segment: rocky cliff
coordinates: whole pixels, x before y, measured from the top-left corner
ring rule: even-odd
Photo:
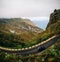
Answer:
[[[59,21],[60,23],[60,9],[56,10],[56,8],[53,13],[51,13],[49,22],[47,26],[47,28],[51,25]]]
[[[47,32],[48,31],[52,34],[59,34],[60,32],[60,9],[56,10],[56,8],[52,14],[51,12],[50,19],[50,20],[48,24],[46,30],[47,28]]]

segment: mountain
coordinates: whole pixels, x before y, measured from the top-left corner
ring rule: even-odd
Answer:
[[[36,26],[32,21],[28,19],[24,19],[24,22],[30,25],[35,26]]]
[[[4,45],[8,47],[8,46],[12,46],[13,44],[15,46],[17,45],[18,46],[18,45],[21,46],[22,45],[22,46],[26,44],[29,44],[32,39],[39,35],[39,33],[41,33],[43,30],[41,28],[38,27],[30,20],[29,19],[22,19],[22,18],[10,18],[10,19],[7,19],[7,18],[2,18],[0,19],[0,44],[1,46],[4,46]],[[17,45],[17,44],[19,44]]]
[[[43,30],[42,29],[36,26],[33,22],[28,19],[17,18],[13,18],[11,19],[0,19],[0,26],[5,27],[4,29],[5,29],[13,33],[13,32],[17,33],[21,34],[19,33],[25,33],[23,32],[29,31],[39,33]],[[4,25],[6,26],[3,26]]]
[[[56,10],[56,8],[52,14],[51,12],[50,19],[50,20],[47,26],[48,27],[52,24],[56,23],[56,22],[60,21],[60,9]]]
[[[56,10],[56,8],[52,14],[51,12],[50,19],[50,20],[48,24],[46,29],[49,30],[51,30],[49,31],[53,34],[59,34],[60,32],[60,9]]]

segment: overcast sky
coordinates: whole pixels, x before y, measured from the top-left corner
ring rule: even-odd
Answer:
[[[60,0],[0,0],[0,18],[3,17],[49,17],[49,15],[55,8],[58,9],[60,8]]]
[[[54,9],[60,9],[60,0],[0,0],[0,18],[10,18],[13,17],[13,18],[17,17],[15,18],[19,17],[23,17],[26,18],[24,17],[31,19],[33,21],[45,21],[43,20],[48,21],[50,13],[53,12]]]

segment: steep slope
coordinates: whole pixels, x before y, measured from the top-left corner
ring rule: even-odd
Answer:
[[[50,18],[50,20],[47,26],[47,28],[52,24],[53,24],[59,21],[60,23],[60,9],[58,10],[55,9],[53,13],[51,13]]]
[[[55,9],[54,11],[50,16],[50,20],[48,24],[46,29],[48,30],[46,31],[50,31],[51,34],[59,34],[60,32],[60,9],[58,10]]]
[[[2,18],[4,19],[0,19],[0,44],[1,46],[5,46],[10,47],[15,46],[21,47],[21,44],[23,48],[27,43],[27,47],[28,45],[33,38],[39,35],[39,32],[40,34],[43,30],[40,28],[36,26],[35,25],[33,22],[27,19],[17,18],[6,19]],[[19,45],[20,46],[18,46],[18,45]]]

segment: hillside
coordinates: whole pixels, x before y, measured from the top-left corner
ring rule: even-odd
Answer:
[[[8,47],[16,46],[17,45],[18,47],[21,47],[21,44],[23,48],[27,44],[27,47],[30,42],[30,40],[32,40],[34,37],[38,36],[40,32],[40,33],[43,31],[42,29],[36,26],[32,21],[30,21],[29,19],[22,19],[22,18],[11,18],[11,19],[2,18],[0,19],[0,44],[1,46],[4,46],[4,45]],[[19,46],[18,45],[19,45]],[[24,45],[24,46],[23,45]]]
[[[25,31],[29,31],[39,33],[43,30],[42,29],[37,27],[33,22],[28,19],[17,18],[14,18],[10,19],[0,19],[0,26],[5,27],[5,29],[9,31],[9,30],[12,31],[17,31],[15,32],[20,33],[22,32],[18,32],[21,31],[23,32],[23,29]]]

